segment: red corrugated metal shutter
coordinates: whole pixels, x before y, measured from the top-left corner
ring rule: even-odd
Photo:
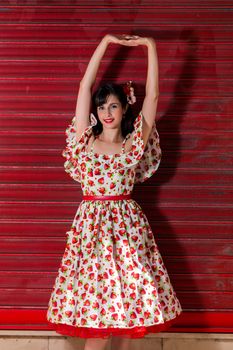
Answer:
[[[159,62],[160,93],[157,117],[163,155],[158,173],[145,183],[135,187],[135,198],[143,208],[150,222],[169,274],[184,311],[178,323],[170,330],[181,331],[232,332],[232,302],[233,298],[232,283],[233,264],[232,257],[232,70],[232,1],[187,1],[101,1],[97,3],[93,0],[74,3],[56,1],[56,6],[47,6],[46,1],[37,1],[37,6],[9,6],[7,2],[1,5],[0,20],[1,54],[1,116],[0,120],[1,148],[1,168],[0,315],[1,329],[47,329],[45,315],[50,294],[65,245],[65,233],[70,227],[82,195],[80,187],[64,172],[61,152],[65,144],[65,130],[75,111],[78,83],[84,72],[89,58],[104,33],[131,33],[153,36],[157,43]],[[146,51],[142,48],[121,48],[112,46],[107,52],[100,69],[99,79],[135,80],[138,99],[142,102],[143,90],[146,74]]]

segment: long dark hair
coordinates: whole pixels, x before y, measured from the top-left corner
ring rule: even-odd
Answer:
[[[106,102],[109,95],[113,95],[117,97],[121,104],[124,109],[127,105],[127,97],[124,91],[123,85],[114,83],[105,83],[98,88],[94,93],[92,97],[92,112],[95,116],[97,120],[97,124],[93,128],[93,132],[95,136],[99,135],[103,130],[103,126],[98,117],[97,111],[97,107],[102,106]],[[132,109],[129,104],[124,118],[122,118],[121,127],[121,131],[124,138],[126,135],[134,130],[133,123],[135,119]]]

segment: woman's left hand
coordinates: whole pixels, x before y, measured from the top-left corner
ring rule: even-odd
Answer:
[[[147,46],[148,44],[153,42],[154,44],[154,39],[152,38],[146,37],[142,37],[135,35],[127,35],[123,34],[122,37],[122,44],[126,46],[134,46],[145,45]]]

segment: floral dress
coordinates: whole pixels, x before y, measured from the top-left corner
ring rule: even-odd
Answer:
[[[48,324],[60,334],[88,338],[107,338],[114,336],[134,338],[142,338],[148,333],[156,333],[168,329],[175,320],[182,312],[182,308],[171,283],[169,276],[155,241],[153,233],[147,218],[140,206],[133,198],[118,200],[82,200],[77,210],[70,230],[66,232],[66,246],[48,305],[47,318]],[[155,122],[145,148],[142,135],[142,126],[143,116],[141,111],[134,122],[132,149],[128,152],[124,152],[124,146],[127,136],[122,145],[122,152],[110,155],[99,154],[93,151],[86,151],[88,141],[93,133],[92,128],[97,122],[96,118],[91,113],[91,125],[86,128],[77,143],[74,117],[66,130],[67,140],[67,145],[62,154],[66,159],[64,164],[65,170],[73,179],[81,184],[83,195],[126,195],[131,193],[135,183],[142,183],[153,175],[159,167],[162,153],[160,147],[159,136]]]

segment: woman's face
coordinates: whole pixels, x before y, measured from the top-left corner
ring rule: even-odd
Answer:
[[[109,95],[109,96],[106,101],[103,105],[97,107],[97,113],[100,121],[103,125],[105,127],[110,128],[118,126],[121,122],[124,111],[122,107],[121,103],[118,98],[114,95]]]

